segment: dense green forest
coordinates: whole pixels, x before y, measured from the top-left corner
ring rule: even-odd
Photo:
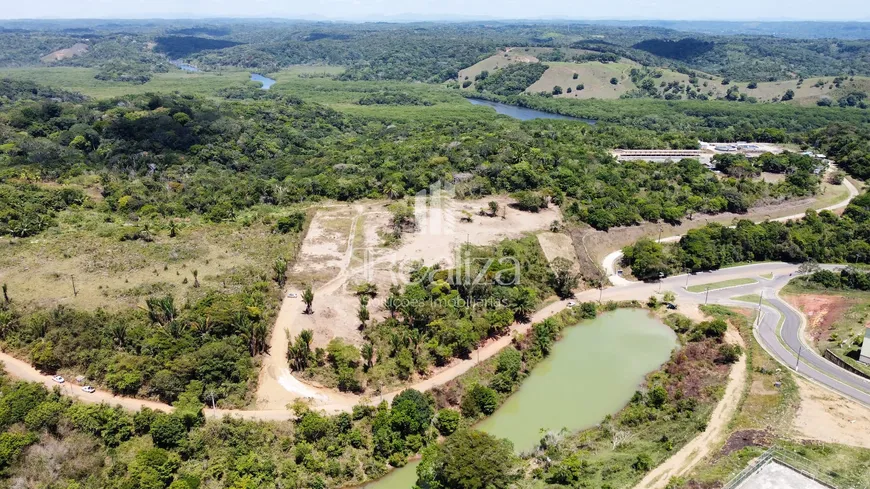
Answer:
[[[842,216],[838,216],[829,211],[816,212],[808,209],[805,218],[784,223],[768,221],[757,224],[747,220],[740,220],[733,229],[714,223],[701,228],[691,230],[675,245],[664,245],[645,238],[624,249],[623,264],[631,267],[634,275],[641,280],[655,280],[662,273],[666,275],[687,270],[692,272],[711,270],[742,262],[769,261],[836,263],[870,263],[870,193],[865,192],[848,205]]]
[[[478,91],[485,92],[489,92],[503,96],[520,94],[529,86],[536,82],[548,68],[548,65],[540,63],[515,63],[507,66],[495,72],[491,75],[486,71],[481,72],[478,76],[478,80],[475,87]]]
[[[398,80],[440,82],[455,78],[458,71],[490,55],[505,46],[574,47],[593,51],[585,60],[626,57],[647,65],[701,71],[745,81],[802,77],[870,74],[867,58],[870,42],[864,40],[804,39],[749,35],[691,34],[659,27],[550,23],[495,22],[491,23],[327,24],[308,22],[223,22],[219,25],[193,25],[188,21],[102,23],[98,22],[63,23],[18,21],[15,26],[27,24],[25,29],[0,31],[0,66],[40,65],[40,57],[81,42],[88,46],[88,52],[56,62],[60,65],[101,66],[107,63],[127,63],[130,71],[148,73],[167,68],[164,55],[185,58],[201,68],[214,70],[230,66],[269,72],[295,64],[321,63],[348,67],[342,80]]]
[[[464,121],[449,119],[434,123],[419,121],[387,125],[346,114],[287,95],[275,95],[264,99],[215,101],[203,97],[155,94],[79,103],[29,100],[33,91],[20,87],[21,100],[5,105],[0,116],[0,132],[5,138],[0,150],[0,196],[5,204],[0,219],[0,233],[26,237],[50,226],[53,212],[88,202],[75,192],[35,186],[33,179],[65,180],[86,173],[99,174],[104,210],[140,216],[184,216],[195,212],[215,221],[231,219],[238,211],[260,203],[286,204],[321,198],[348,200],[375,197],[411,195],[438,180],[452,181],[454,173],[471,172],[475,177],[457,186],[460,196],[479,196],[499,192],[539,191],[558,204],[567,203],[569,214],[600,229],[663,219],[673,223],[695,212],[745,212],[752,205],[811,194],[818,188],[818,178],[802,170],[775,184],[754,180],[750,174],[722,180],[694,161],[677,164],[635,162],[615,165],[605,150],[615,146],[691,147],[697,142],[688,134],[643,132],[612,126],[593,127],[567,122],[522,124],[502,119]]]
[[[469,373],[476,381],[467,383],[455,381],[428,394],[406,389],[390,403],[357,406],[352,412],[329,416],[308,409],[304,403],[294,403],[295,420],[287,422],[254,422],[228,418],[205,421],[198,397],[203,383],[193,382],[178,397],[172,415],[147,409],[133,413],[109,406],[78,403],[35,383],[15,382],[0,375],[0,425],[5,431],[0,439],[0,467],[8,481],[25,481],[47,487],[196,489],[200,487],[265,488],[294,486],[327,488],[353,484],[383,476],[390,466],[402,467],[410,455],[423,452],[423,462],[417,472],[421,480],[437,487],[478,487],[471,482],[477,479],[501,488],[526,477],[563,485],[583,480],[619,485],[639,478],[660,459],[690,440],[695,431],[683,428],[703,425],[717,399],[711,386],[720,386],[740,351],[721,342],[727,325],[721,318],[697,324],[675,315],[668,322],[685,344],[646,384],[626,408],[604,420],[601,426],[570,435],[547,433],[540,446],[521,458],[514,454],[510,443],[473,431],[472,423],[492,413],[548,353],[565,328],[597,315],[597,305],[588,302],[534,325],[528,335]],[[637,433],[630,449],[619,450],[611,441],[615,431]],[[597,453],[583,462],[578,454]],[[545,469],[540,466],[545,457],[550,460]],[[617,308],[619,304],[606,304],[605,309]],[[40,470],[48,464],[57,470]],[[438,445],[439,436],[448,437]]]
[[[291,406],[297,416],[295,421],[278,423],[245,421],[229,418],[205,422],[200,401],[209,388],[197,379],[177,394],[172,415],[146,409],[133,413],[108,406],[77,403],[36,383],[14,382],[0,373],[0,427],[7,431],[0,436],[0,469],[8,480],[26,480],[49,487],[114,488],[153,488],[194,489],[200,487],[339,487],[383,476],[390,466],[403,466],[411,456],[442,437],[465,429],[482,417],[490,414],[517,388],[521,380],[548,353],[564,327],[597,315],[596,305],[590,303],[536,325],[524,340],[476,368],[478,382],[463,388],[457,381],[430,395],[406,389],[391,402],[373,406],[360,404],[350,413],[327,416],[309,409],[301,402]],[[58,470],[48,472],[38,469],[46,463],[56,464]],[[70,454],[56,460],[54,453]]]

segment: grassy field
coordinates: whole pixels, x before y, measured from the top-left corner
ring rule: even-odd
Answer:
[[[704,284],[700,284],[687,287],[688,292],[704,292],[707,290],[715,290],[724,288],[750,284],[758,282],[757,280],[750,278],[739,278],[735,279]]]
[[[768,306],[773,307],[772,303],[765,299],[762,299],[759,294],[747,294],[745,295],[737,296],[730,298],[733,300],[751,303],[757,305],[761,299],[761,303]]]
[[[550,92],[556,84],[564,89],[561,98],[588,98],[611,99],[616,98],[635,87],[629,77],[630,70],[638,65],[630,62],[608,63],[595,62],[577,63],[547,63],[551,66],[538,81],[526,89],[527,93]],[[615,85],[610,83],[611,78],[615,78],[620,82]],[[578,84],[584,84],[583,90],[575,90]],[[572,93],[567,93],[568,87],[572,87]],[[577,79],[572,78],[575,73],[578,75]]]
[[[57,67],[39,68],[0,68],[0,78],[32,81],[43,85],[63,88],[97,98],[106,98],[135,93],[160,92],[210,93],[221,88],[248,84],[259,87],[259,83],[250,82],[250,71],[225,71],[220,73],[206,72],[189,72],[180,70],[156,74],[146,84],[136,84],[98,80],[93,77],[98,71],[91,68]]]
[[[178,230],[176,238],[169,237],[168,220],[145,217],[135,222],[117,217],[108,219],[105,214],[87,210],[63,212],[58,219],[59,225],[36,237],[20,239],[4,239],[0,244],[0,282],[8,284],[10,297],[15,301],[30,302],[46,307],[62,304],[85,309],[107,308],[111,310],[141,305],[143,298],[154,295],[171,294],[180,299],[195,299],[203,288],[195,288],[193,270],[197,270],[199,282],[233,292],[250,282],[250,277],[271,278],[270,266],[279,255],[292,262],[296,249],[296,238],[291,235],[273,234],[271,225],[277,217],[291,211],[263,206],[240,215],[232,222],[208,223],[197,217],[177,221]],[[153,241],[122,240],[123,235],[145,229],[153,236]]]

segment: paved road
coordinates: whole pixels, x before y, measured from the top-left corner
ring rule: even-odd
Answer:
[[[811,347],[804,343],[801,332],[805,324],[805,317],[789,304],[778,296],[778,292],[794,277],[790,274],[797,272],[797,266],[782,264],[781,272],[791,268],[792,272],[776,274],[772,280],[767,280],[757,276],[758,283],[709,292],[709,301],[716,304],[747,306],[746,302],[732,301],[731,297],[749,294],[763,294],[764,300],[768,303],[761,306],[761,319],[754,329],[755,337],[769,353],[784,365],[800,374],[828,388],[870,406],[870,380],[855,375],[825,359]],[[684,291],[681,295],[692,295],[700,298],[704,293],[692,294]],[[798,354],[801,360],[798,365]]]

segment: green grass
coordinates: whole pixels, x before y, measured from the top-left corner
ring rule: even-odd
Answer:
[[[688,292],[704,292],[707,290],[715,290],[724,288],[757,283],[757,280],[750,278],[740,278],[705,284],[700,284],[687,287]]]
[[[97,98],[107,98],[137,93],[160,92],[210,93],[222,88],[233,86],[242,86],[250,82],[254,87],[260,84],[249,81],[251,72],[236,70],[218,73],[208,72],[188,72],[180,70],[154,74],[151,80],[143,84],[136,84],[98,80],[93,77],[97,74],[97,69],[70,67],[47,67],[45,68],[10,68],[0,69],[0,78],[30,81],[43,85],[63,88]]]
[[[748,294],[744,295],[732,297],[732,300],[740,301],[745,302],[749,302],[754,304],[758,304],[761,297],[759,294]],[[770,307],[774,307],[773,304],[766,300],[762,300],[761,303]]]

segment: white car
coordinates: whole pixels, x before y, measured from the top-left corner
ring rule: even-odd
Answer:
[[[64,383],[65,381],[65,380],[62,376],[58,375],[56,375],[52,377],[52,380],[58,383]]]
[[[82,391],[83,391],[90,394],[95,392],[95,388],[89,385],[87,385],[82,387]]]
[[[295,293],[288,293],[287,296],[289,298],[296,298],[299,296]]]
[[[568,307],[572,307],[576,306],[576,302],[574,301],[570,301],[567,303]]]

